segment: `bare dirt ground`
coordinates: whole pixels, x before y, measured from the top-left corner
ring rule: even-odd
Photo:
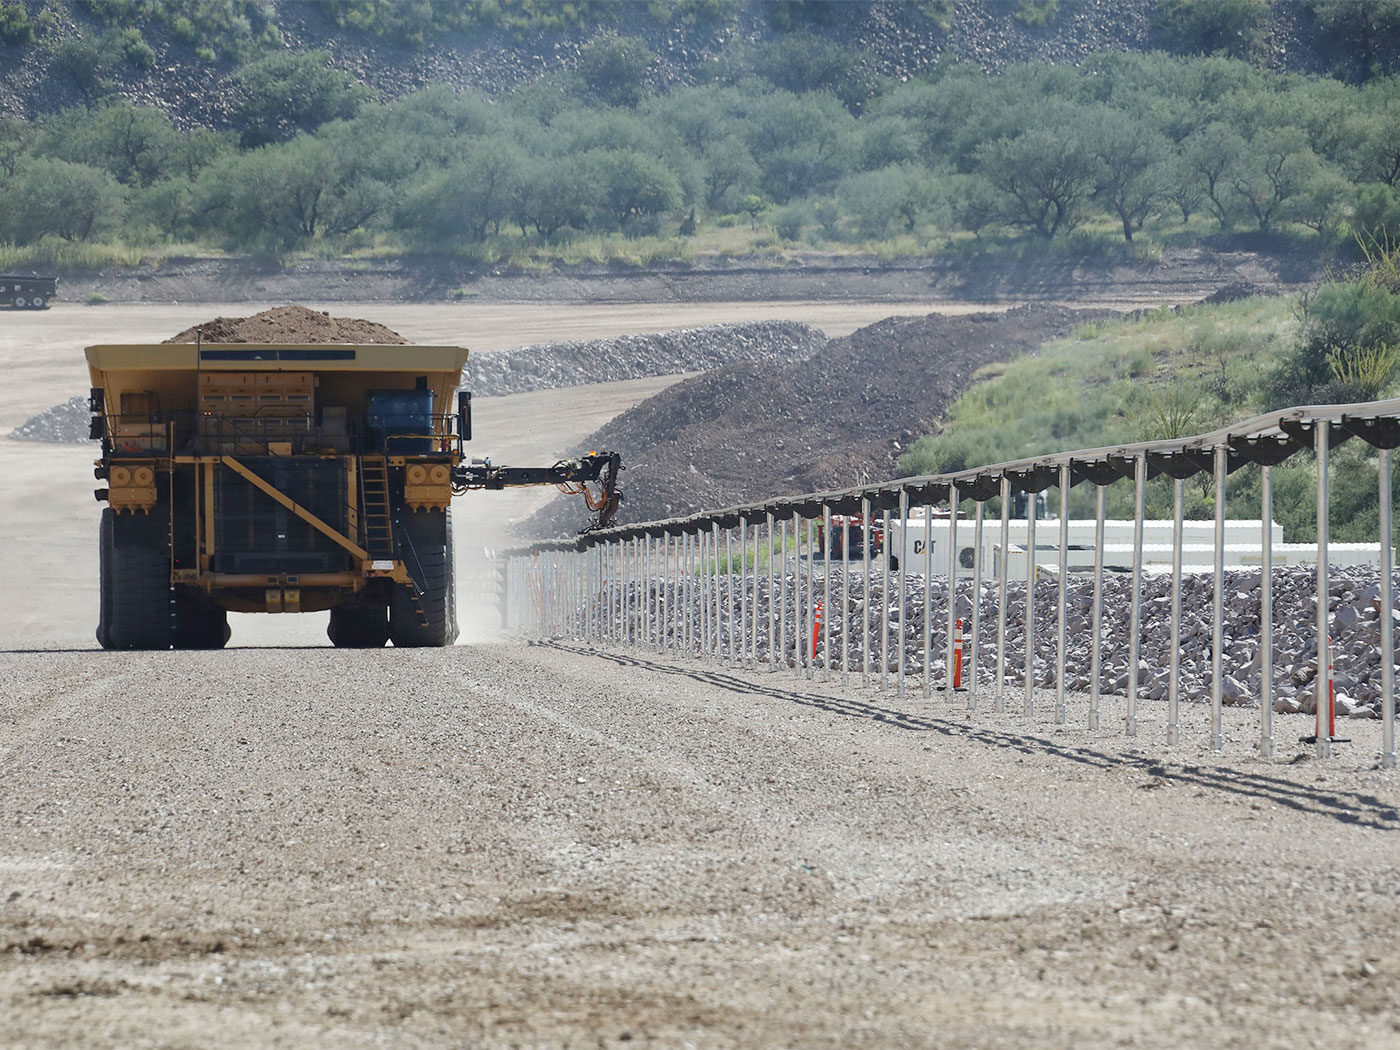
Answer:
[[[1374,769],[1379,726],[1347,724],[1356,741],[1325,764],[1306,758],[1307,719],[1279,717],[1277,761],[1252,758],[1250,712],[1230,710],[1225,755],[1207,753],[1203,711],[1187,707],[1186,744],[1167,749],[1158,718],[1129,741],[1110,712],[1091,734],[1077,698],[1064,728],[1047,714],[965,717],[960,706],[870,690],[845,699],[823,684],[643,655],[497,642],[437,650],[330,651],[318,627],[271,616],[235,625],[234,644],[283,642],[211,653],[102,654],[91,640],[97,602],[90,448],[0,443],[0,927],[0,1045],[11,1047],[979,1047],[1400,1047],[1394,990],[1400,980],[1400,777]],[[0,336],[0,430],[87,387],[80,348],[88,342],[154,341],[221,311],[201,305],[153,319],[144,308],[58,308]],[[625,388],[519,395],[478,428],[499,459],[543,462],[666,380]],[[418,320],[363,304],[352,311],[418,340],[502,346],[536,341],[538,329],[571,321],[635,332],[674,326],[675,307],[628,308],[626,324],[604,312],[525,305],[471,331],[455,307],[417,308]],[[459,502],[487,526],[525,508]],[[748,308],[708,305],[711,320],[746,320]]]

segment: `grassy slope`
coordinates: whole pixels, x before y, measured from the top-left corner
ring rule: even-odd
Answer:
[[[920,439],[900,462],[908,474],[937,473],[1053,452],[1199,433],[1270,410],[1269,379],[1299,328],[1292,298],[1257,298],[1229,304],[1165,310],[1085,326],[1074,337],[1046,344],[1037,355],[980,370],[972,387],[953,405],[942,433]],[[1375,538],[1375,457],[1359,442],[1350,442],[1333,455],[1332,533],[1335,541],[1363,541]],[[1311,540],[1315,526],[1315,471],[1311,456],[1300,455],[1274,471],[1275,513],[1289,542]],[[1230,477],[1226,506],[1231,517],[1259,517],[1258,469],[1247,468]],[[1188,517],[1213,516],[1212,482],[1204,474],[1186,484]],[[1171,516],[1171,482],[1163,477],[1149,484],[1148,516]],[[1119,483],[1108,490],[1109,517],[1131,517],[1132,486]],[[1080,485],[1071,492],[1071,513],[1078,517],[1092,516],[1093,489]]]

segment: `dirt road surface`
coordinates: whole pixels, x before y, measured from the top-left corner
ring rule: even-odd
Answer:
[[[1163,762],[1121,748],[1121,739],[985,717],[972,726],[939,704],[875,693],[850,702],[790,678],[514,644],[431,651],[233,650],[210,654],[8,654],[0,674],[6,769],[0,842],[0,1042],[15,1047],[861,1047],[1400,1047],[1394,991],[1400,978],[1396,781],[1343,758],[1327,766],[1216,762],[1185,745]]]
[[[1040,716],[964,716],[961,706],[873,691],[845,700],[822,684],[642,655],[496,642],[439,650],[336,651],[277,616],[235,626],[235,644],[282,642],[212,653],[101,654],[91,641],[96,608],[91,449],[0,443],[0,1047],[20,1048],[747,1047],[1399,1047],[1400,779],[1373,768],[1379,729],[1369,722],[1326,764],[1307,759],[1300,718],[1278,719],[1279,760],[1251,758],[1249,711],[1230,711],[1224,758],[1204,752],[1200,709],[1188,708],[1187,744],[1167,750],[1158,727],[1127,741],[1112,716],[1096,734]],[[156,339],[213,313],[200,307],[153,322],[142,308],[51,315],[70,332],[0,340],[0,428],[87,388],[79,351],[86,342]],[[484,438],[538,462],[646,391],[633,388],[504,399]],[[442,339],[367,308],[355,311],[421,340]],[[527,330],[540,307],[525,307],[496,338]],[[667,328],[676,308],[660,307],[647,328]]]

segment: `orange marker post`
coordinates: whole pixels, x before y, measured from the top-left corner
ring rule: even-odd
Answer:
[[[823,607],[821,601],[817,601],[815,605],[811,643],[811,647],[809,651],[810,659],[814,659],[817,651],[820,630],[822,623]]]
[[[960,618],[956,620],[953,647],[954,662],[953,667],[953,687],[957,689],[962,687],[963,652],[964,648],[963,633],[963,622]]]

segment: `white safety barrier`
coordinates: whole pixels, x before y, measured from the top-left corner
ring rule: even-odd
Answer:
[[[954,700],[957,637],[965,628],[967,708],[977,710],[980,688],[991,685],[993,710],[1006,711],[1010,687],[1021,686],[1025,714],[1033,714],[1037,686],[1055,686],[1056,721],[1066,721],[1066,690],[1089,693],[1089,727],[1098,728],[1102,696],[1122,695],[1124,732],[1136,736],[1141,701],[1165,701],[1168,745],[1180,742],[1182,699],[1209,699],[1212,749],[1223,748],[1222,705],[1242,701],[1241,678],[1257,682],[1260,754],[1272,756],[1275,696],[1275,595],[1283,593],[1301,606],[1301,572],[1310,578],[1312,695],[1326,705],[1331,691],[1329,632],[1347,632],[1347,654],[1375,670],[1376,713],[1383,720],[1381,767],[1395,768],[1394,607],[1391,483],[1392,449],[1400,444],[1400,399],[1342,406],[1311,406],[1276,412],[1196,437],[1070,452],[864,488],[778,499],[680,518],[618,527],[506,551],[503,622],[524,635],[648,647],[662,653],[831,681],[838,671],[842,687],[894,687],[904,696],[910,676],[921,675],[923,695],[933,696],[936,673],[947,700]],[[1353,437],[1378,450],[1376,543],[1330,543],[1330,450]],[[1307,452],[1316,459],[1317,542],[1284,544],[1273,514],[1272,467]],[[1242,522],[1225,519],[1225,477],[1246,467],[1260,471],[1260,517]],[[1213,476],[1215,517],[1209,524],[1183,520],[1184,481],[1202,473]],[[1041,493],[1058,488],[1058,519],[1010,519],[1012,495]],[[1160,474],[1174,480],[1171,522],[1145,519],[1146,483]],[[1129,522],[1105,520],[1105,489],[1132,481],[1134,516]],[[1332,569],[1341,564],[1375,579],[1345,601],[1334,593]],[[1096,515],[1088,521],[1069,518],[1069,491],[1076,484],[1094,485]],[[1330,756],[1333,741],[1327,717],[1318,717],[1317,756]],[[1161,607],[1166,607],[1167,644],[1154,636]],[[1358,632],[1357,601],[1375,622]],[[985,505],[1000,502],[999,520],[986,521]],[[896,557],[871,556],[881,538]]]

